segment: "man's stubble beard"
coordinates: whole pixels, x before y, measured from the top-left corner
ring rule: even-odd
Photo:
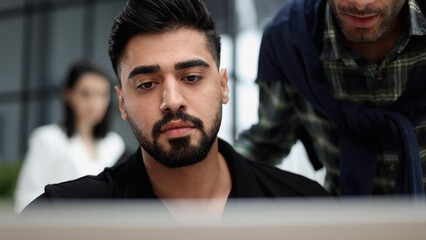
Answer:
[[[377,14],[380,16],[387,16],[380,24],[374,32],[369,29],[359,29],[351,30],[342,23],[346,22],[341,18],[345,18],[345,16],[338,15],[336,7],[333,3],[329,1],[330,5],[333,15],[333,19],[337,24],[338,29],[349,42],[356,43],[373,43],[381,39],[391,28],[399,16],[404,6],[397,5],[398,1],[395,1],[393,5],[388,9],[382,9],[361,11],[354,8],[339,8],[340,12],[363,15],[368,14]],[[390,11],[389,15],[385,14]]]
[[[176,168],[188,166],[195,164],[205,159],[217,137],[218,132],[220,128],[222,116],[222,107],[220,104],[217,112],[216,112],[212,128],[206,133],[203,122],[199,118],[189,115],[182,111],[173,112],[169,112],[160,120],[155,123],[151,133],[151,135],[154,141],[150,142],[149,138],[139,129],[130,116],[128,116],[129,122],[136,137],[142,148],[158,162],[164,166],[171,168]],[[191,136],[186,136],[178,138],[169,139],[170,148],[168,151],[158,144],[158,138],[160,135],[160,128],[172,120],[177,120],[179,119],[194,124],[195,128],[196,129],[201,132],[201,138],[196,145],[191,144]]]

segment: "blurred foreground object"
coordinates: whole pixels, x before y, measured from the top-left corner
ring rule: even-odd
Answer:
[[[186,217],[177,221],[164,211],[163,206],[148,201],[126,201],[120,204],[111,204],[107,202],[82,202],[64,203],[53,211],[50,207],[46,209],[41,208],[20,216],[13,215],[0,212],[0,236],[4,239],[12,240],[29,239],[37,240],[42,239],[124,239],[128,240],[135,239],[205,239],[209,240],[218,239],[222,240],[233,239],[277,239],[356,240],[362,239],[389,240],[409,239],[414,240],[426,239],[426,210],[423,203],[416,206],[410,199],[378,199],[368,200],[364,199],[326,200],[310,201],[305,199],[267,200],[245,200],[231,201],[227,207],[227,211],[220,221],[199,218],[196,212],[191,211],[200,202],[187,200],[186,204],[189,213]]]

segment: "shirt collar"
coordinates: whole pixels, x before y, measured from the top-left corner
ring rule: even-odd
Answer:
[[[263,196],[262,190],[258,184],[252,170],[249,165],[247,160],[234,150],[230,144],[219,138],[219,151],[224,157],[226,159],[231,176],[232,184],[231,193],[229,194],[229,198],[253,198]],[[139,148],[129,159],[130,162],[126,165],[127,169],[124,171],[127,173],[125,177],[126,180],[124,194],[126,198],[146,198],[155,199],[157,198],[153,192],[149,178],[142,160],[141,148]]]
[[[325,20],[323,38],[323,46],[322,51],[320,55],[320,59],[323,60],[336,60],[341,58],[342,51],[342,47],[339,40],[338,42],[337,39],[337,30],[334,25],[333,23],[334,21],[332,16],[330,7],[329,3],[326,4],[325,13]]]
[[[343,50],[344,48],[341,42],[337,38],[337,31],[331,11],[329,4],[327,2],[325,12],[325,19],[323,39],[323,46],[322,51],[320,55],[320,60],[331,60],[331,61],[343,58],[354,58],[348,52]],[[408,9],[409,15],[408,19],[409,27],[408,38],[414,35],[418,36],[422,36],[426,35],[426,17],[422,13],[419,6],[415,0],[408,0]]]
[[[264,195],[257,181],[249,164],[247,159],[246,159],[234,150],[234,149],[230,144],[219,138],[219,152],[223,155],[227,162],[229,170],[231,175],[232,185],[231,191],[228,198],[258,198]]]
[[[408,0],[409,12],[409,20],[410,30],[409,35],[411,36],[413,35],[422,36],[426,35],[426,18],[422,13],[416,0]],[[419,1],[423,1],[425,0],[421,0]]]

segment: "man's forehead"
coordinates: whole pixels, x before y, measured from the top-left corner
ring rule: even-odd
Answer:
[[[181,62],[185,62],[194,59],[199,59],[210,64],[215,63],[214,58],[208,44],[207,38],[204,33],[193,29],[182,28],[160,33],[138,34],[130,38],[123,51],[118,67],[120,75],[124,68],[128,71],[138,65],[157,65],[163,68],[162,64],[166,64],[169,66],[173,66]]]
[[[123,50],[123,56],[125,56],[132,52],[135,48],[138,49],[143,49],[155,47],[153,48],[158,49],[165,49],[169,46],[163,44],[165,43],[170,43],[170,45],[182,45],[183,47],[187,47],[189,43],[196,44],[203,47],[206,50],[208,50],[209,46],[207,37],[205,33],[195,29],[189,28],[179,28],[157,33],[140,33],[133,36],[129,39],[125,46]]]

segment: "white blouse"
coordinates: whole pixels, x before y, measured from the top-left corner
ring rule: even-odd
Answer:
[[[116,132],[108,132],[106,136],[97,142],[97,161],[91,158],[80,136],[76,134],[69,138],[61,127],[55,124],[51,124],[37,128],[32,133],[29,139],[29,147],[20,172],[15,193],[15,210],[19,212],[34,199],[44,192],[45,185],[57,183],[75,179],[87,175],[96,175],[102,171],[105,167],[109,167],[115,164],[120,157],[124,153],[125,145],[121,137]]]

